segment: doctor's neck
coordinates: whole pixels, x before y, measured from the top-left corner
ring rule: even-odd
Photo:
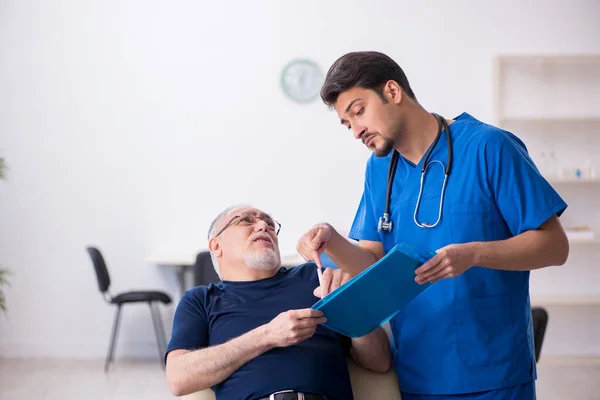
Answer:
[[[437,134],[438,127],[438,123],[435,117],[429,112],[416,103],[411,104],[406,104],[406,108],[403,115],[398,138],[396,142],[395,149],[405,158],[416,164],[420,161],[429,147],[433,142]]]

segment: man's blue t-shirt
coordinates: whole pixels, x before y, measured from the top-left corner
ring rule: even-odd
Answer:
[[[175,312],[171,339],[166,353],[176,349],[194,350],[222,344],[269,322],[281,313],[289,310],[310,308],[319,299],[312,293],[319,284],[315,264],[308,263],[289,269],[281,268],[274,277],[257,281],[245,282],[225,281],[207,286],[199,286],[187,291],[181,300]],[[290,389],[324,396],[328,399],[345,400],[353,398],[348,368],[345,357],[349,339],[320,325],[312,337],[296,345],[273,349],[250,361],[233,373],[229,378],[212,388],[218,399],[259,399],[277,391]]]

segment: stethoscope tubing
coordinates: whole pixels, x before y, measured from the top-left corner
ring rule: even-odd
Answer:
[[[438,122],[438,129],[436,137],[424,156],[421,172],[420,187],[414,214],[414,221],[417,226],[424,228],[431,228],[436,226],[441,219],[443,204],[443,200],[448,178],[451,172],[453,161],[453,151],[451,142],[450,129],[445,119],[438,114],[432,113]],[[436,162],[439,163],[444,167],[444,180],[443,182],[437,221],[433,224],[421,223],[417,222],[417,215],[420,204],[426,172],[430,165]],[[386,202],[383,216],[379,218],[378,231],[386,231],[391,232],[394,227],[390,218],[390,211],[391,193],[399,155],[395,149],[390,160],[386,190]],[[446,166],[439,161],[435,160],[428,164],[430,155],[437,144],[443,130],[446,132],[448,155],[448,161]]]

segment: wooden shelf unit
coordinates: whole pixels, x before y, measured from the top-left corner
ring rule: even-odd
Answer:
[[[572,225],[588,225],[596,233],[596,237],[590,239],[570,237],[570,262],[574,263],[579,272],[573,274],[572,278],[562,270],[550,268],[541,275],[539,283],[531,294],[532,305],[577,307],[586,306],[600,307],[600,286],[596,292],[588,287],[578,292],[577,280],[585,279],[585,275],[594,276],[594,271],[600,267],[596,261],[600,244],[600,201],[596,200],[600,194],[600,120],[600,54],[519,54],[497,55],[494,61],[493,116],[495,125],[513,133],[524,141],[530,155],[550,184],[558,190],[570,206],[562,218],[565,229],[569,227],[565,219]],[[532,273],[532,279],[537,279],[537,275]],[[547,295],[554,292],[558,295]]]
[[[531,297],[531,305],[534,306],[600,306],[600,295],[535,295]]]

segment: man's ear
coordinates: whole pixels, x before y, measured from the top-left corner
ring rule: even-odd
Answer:
[[[402,89],[395,80],[390,80],[383,86],[383,96],[387,101],[398,105],[402,102],[403,98],[403,93]]]
[[[216,238],[212,238],[209,242],[209,250],[215,257],[219,257],[222,253],[222,249],[219,242]]]

